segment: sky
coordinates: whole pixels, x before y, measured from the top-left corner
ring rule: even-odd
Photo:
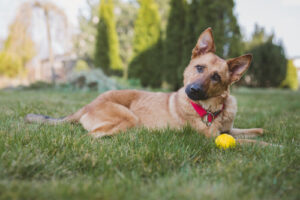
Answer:
[[[285,52],[289,58],[300,56],[300,4],[300,0],[235,0],[236,5],[235,10],[243,35],[249,39],[254,29],[254,25],[257,24],[264,27],[268,33],[274,32],[277,40],[282,42],[285,48]],[[24,2],[29,0],[0,0],[0,40],[3,40],[7,37],[9,24],[13,21],[14,17],[19,6]],[[65,11],[69,20],[73,27],[77,27],[78,25],[77,17],[80,9],[84,9],[86,0],[49,0]]]

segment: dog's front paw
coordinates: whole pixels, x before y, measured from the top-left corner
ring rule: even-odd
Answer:
[[[264,129],[260,128],[256,128],[256,133],[259,135],[263,135],[264,131]]]

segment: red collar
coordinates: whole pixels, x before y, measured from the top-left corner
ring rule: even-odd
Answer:
[[[212,123],[215,118],[224,110],[225,104],[223,104],[222,109],[216,112],[212,113],[204,109],[202,106],[191,101],[190,102],[194,109],[199,115],[204,123],[208,126],[211,126]]]

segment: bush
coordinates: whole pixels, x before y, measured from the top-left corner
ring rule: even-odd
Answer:
[[[114,80],[108,77],[99,69],[95,69],[91,70],[78,72],[74,71],[68,75],[68,81],[72,86],[73,88],[87,90],[95,90],[100,92],[104,92],[108,90],[122,89],[124,88],[120,85]]]
[[[21,73],[23,71],[23,67],[21,58],[17,55],[3,51],[1,52],[0,53],[0,75],[6,76],[9,77],[14,77]]]
[[[286,77],[284,81],[282,82],[281,87],[285,88],[289,88],[293,90],[297,90],[299,86],[297,74],[297,70],[293,62],[293,60],[289,60],[288,62],[287,69]]]
[[[143,88],[142,88],[141,84],[140,79],[125,79],[120,77],[114,76],[115,77],[111,77],[123,88],[121,89],[145,89]]]
[[[79,60],[76,62],[75,71],[80,72],[81,71],[85,71],[89,69],[89,67],[86,61],[83,60]]]
[[[35,82],[31,84],[27,87],[19,87],[22,89],[39,90],[42,90],[50,88],[54,88],[56,86],[53,84],[42,81],[38,81],[36,82]]]
[[[253,55],[253,60],[251,65],[247,74],[246,81],[248,77],[247,85],[257,87],[278,87],[281,83],[285,77],[286,73],[286,63],[287,63],[285,55],[283,48],[280,44],[278,45],[273,43],[272,38],[269,39],[269,40],[251,49],[250,51]]]
[[[162,58],[162,43],[161,39],[158,43],[144,51],[138,55],[131,61],[129,69],[129,77],[135,79],[140,79],[141,85],[145,87],[149,86],[152,87],[156,88],[161,87],[162,83],[162,69],[163,65]],[[161,62],[157,61],[161,60]]]

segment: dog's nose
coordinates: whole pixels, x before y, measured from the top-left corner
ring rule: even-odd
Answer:
[[[197,84],[192,84],[190,88],[191,92],[196,93],[197,93],[201,92],[202,88]]]
[[[193,100],[202,100],[207,99],[206,93],[205,92],[203,88],[200,84],[194,83],[190,84],[186,87],[186,90],[185,90],[188,97]]]

